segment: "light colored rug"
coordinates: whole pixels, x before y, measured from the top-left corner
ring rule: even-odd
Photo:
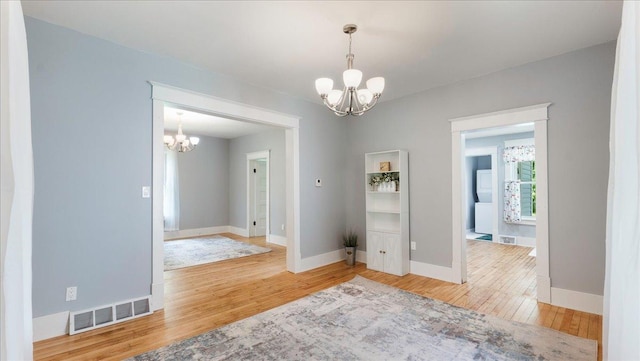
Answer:
[[[226,326],[135,357],[130,360],[390,360],[596,360],[597,341],[580,338],[542,327],[505,320],[449,305],[356,276],[353,280]]]
[[[207,238],[199,238],[168,241],[164,241],[164,269],[165,271],[224,260],[242,257],[269,252],[271,249],[237,241],[221,236],[211,236]]]

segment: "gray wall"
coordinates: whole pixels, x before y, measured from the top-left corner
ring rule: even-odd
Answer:
[[[269,185],[270,189],[269,200],[269,229],[271,234],[285,236],[285,231],[281,230],[281,225],[286,223],[286,174],[285,131],[280,128],[272,131],[235,138],[230,141],[229,164],[229,177],[230,206],[229,211],[230,225],[245,229],[247,225],[247,212],[246,207],[247,197],[247,153],[270,150],[269,175]]]
[[[180,203],[180,229],[190,229],[220,226],[225,226],[229,224],[229,140],[199,135],[200,142],[196,150],[184,153],[178,153],[178,164]]]
[[[467,140],[465,145],[467,149],[487,147],[489,146],[496,147],[498,151],[497,155],[498,193],[498,200],[499,234],[503,235],[520,236],[524,237],[535,238],[535,226],[506,223],[503,216],[504,208],[504,186],[505,164],[502,158],[504,147],[504,142],[508,140],[534,138],[534,132],[526,132],[524,133],[518,133],[472,139]],[[485,161],[479,161],[478,169],[491,169],[490,157],[485,157]],[[486,158],[489,158],[489,166],[486,165]],[[480,163],[483,163],[481,167]]]
[[[410,238],[417,243],[417,250],[411,252],[411,260],[449,267],[452,259],[451,172],[451,133],[448,119],[537,104],[551,102],[548,120],[550,273],[552,286],[594,294],[603,294],[606,208],[610,103],[616,43],[610,42],[558,56],[380,104],[364,118],[351,119],[348,124],[347,190],[345,200],[349,226],[359,231],[361,239],[365,240],[365,190],[362,178],[365,152],[400,148],[409,151],[410,166]],[[402,84],[387,84],[392,87]]]
[[[336,117],[320,105],[248,84],[165,57],[134,50],[54,25],[25,17],[29,54],[35,182],[33,233],[33,315],[37,317],[67,310],[77,310],[150,294],[151,274],[151,228],[152,210],[151,199],[141,199],[141,187],[152,183],[152,108],[150,80],[227,99],[300,116],[301,232],[301,255],[306,257],[339,249],[339,236],[345,229],[344,184],[345,120]],[[78,301],[64,302],[65,288],[78,285]],[[325,178],[328,182],[318,190],[313,185],[313,178]]]

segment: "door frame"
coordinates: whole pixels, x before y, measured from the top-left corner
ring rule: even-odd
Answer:
[[[462,245],[466,243],[465,226],[464,187],[463,179],[465,150],[465,131],[530,123],[534,123],[534,134],[536,150],[535,158],[536,162],[536,246],[537,300],[546,303],[551,303],[551,282],[549,270],[548,187],[547,131],[548,108],[552,103],[545,103],[535,105],[489,113],[450,119],[451,131],[452,161],[452,282],[463,283],[467,280],[466,259],[466,248]]]
[[[266,159],[266,215],[265,236],[268,240],[270,232],[270,175],[269,171],[270,159],[270,150],[266,150],[262,151],[252,152],[246,154],[247,164],[247,202],[246,215],[247,221],[246,223],[249,237],[255,236],[255,230],[251,224],[250,216],[252,213],[251,208],[251,199],[250,194],[252,190],[251,187],[251,162],[260,159]]]
[[[495,146],[475,148],[466,148],[465,144],[465,157],[490,156],[491,158],[492,190],[492,242],[497,242],[499,234],[499,219],[498,212],[499,214],[498,199],[498,182],[497,159],[497,147]],[[469,175],[464,171],[465,180],[464,184],[467,184],[467,178]],[[463,248],[467,243],[463,242]]]
[[[245,121],[275,126],[285,130],[286,200],[286,267],[289,272],[296,273],[301,271],[300,234],[300,176],[299,163],[300,155],[299,116],[279,112],[212,96],[156,82],[148,81],[151,85],[152,111],[152,272],[151,296],[153,311],[164,308],[164,265],[163,192],[164,162],[164,105],[184,108],[208,114]]]

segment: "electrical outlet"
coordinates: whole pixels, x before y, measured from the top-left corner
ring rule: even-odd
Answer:
[[[75,286],[73,287],[68,287],[66,290],[66,301],[73,301],[77,299],[77,287]]]
[[[149,186],[143,186],[142,189],[142,198],[150,198],[151,194],[151,187]]]
[[[285,230],[285,226],[283,223],[281,226],[281,230],[285,231],[283,230]]]
[[[416,250],[416,242],[413,242],[412,240],[411,245],[411,250]]]

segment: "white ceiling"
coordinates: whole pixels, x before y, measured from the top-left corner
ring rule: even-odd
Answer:
[[[266,125],[234,120],[170,107],[165,107],[165,123],[164,121],[165,130],[171,133],[177,132],[179,119],[178,112],[182,113],[181,119],[183,124],[183,133],[188,136],[207,136],[219,138],[230,139],[242,136],[273,130],[278,128]]]
[[[319,102],[314,86],[314,79],[325,76],[331,77],[341,86],[341,73],[345,69],[348,38],[342,32],[342,25],[355,22],[360,28],[353,38],[354,67],[363,71],[365,79],[375,76],[384,76],[388,85],[381,100],[387,100],[564,53],[615,39],[620,25],[621,1],[237,1],[23,1],[24,14],[133,48],[169,56],[264,87]]]

